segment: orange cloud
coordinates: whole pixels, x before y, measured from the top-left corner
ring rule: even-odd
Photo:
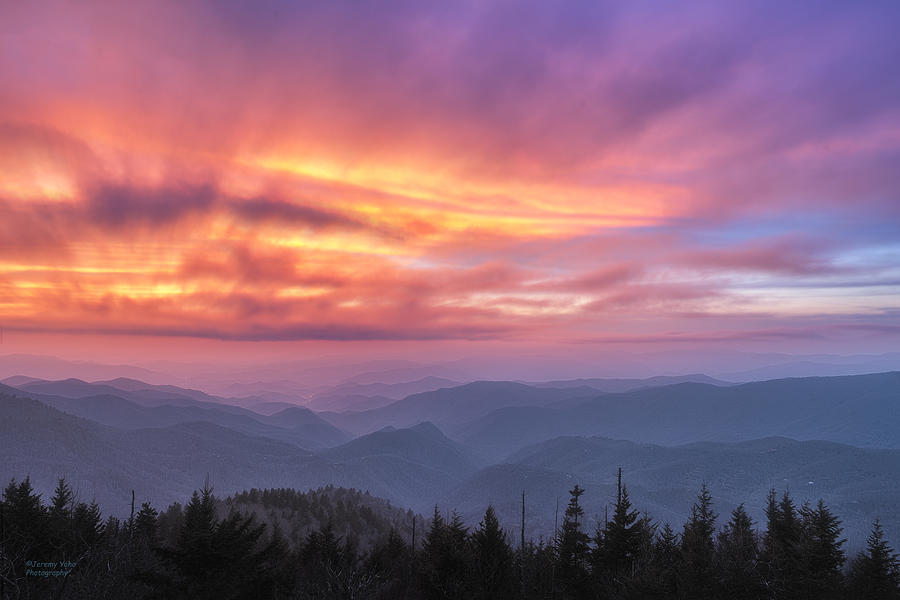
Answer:
[[[195,336],[226,339],[446,339],[563,340],[604,331],[641,336],[656,327],[700,328],[701,316],[741,325],[752,315],[798,314],[797,304],[808,302],[807,314],[889,315],[898,298],[894,285],[878,305],[854,285],[846,296],[807,291],[801,300],[773,302],[773,289],[852,274],[867,281],[896,281],[898,136],[876,133],[899,122],[890,74],[869,67],[897,42],[876,18],[865,44],[784,53],[772,79],[768,45],[759,46],[754,27],[791,46],[798,36],[771,31],[765,10],[688,9],[648,15],[581,2],[563,9],[550,4],[466,6],[454,11],[424,4],[335,11],[328,3],[253,7],[242,3],[184,4],[141,2],[125,6],[16,5],[2,8],[0,132],[0,321],[17,330]],[[837,82],[855,93],[835,94],[822,87],[821,71]],[[827,34],[831,24],[803,18],[810,36]]]

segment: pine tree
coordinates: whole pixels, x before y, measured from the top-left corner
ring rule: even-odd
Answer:
[[[645,512],[635,523],[635,549],[631,561],[631,571],[623,576],[623,584],[617,593],[624,599],[642,600],[672,596],[663,593],[658,583],[655,547],[657,536],[657,526]]]
[[[288,551],[274,536],[267,544],[263,539],[266,525],[256,523],[253,516],[246,517],[234,512],[220,522],[216,513],[216,501],[209,486],[205,485],[199,492],[195,491],[184,511],[184,516],[174,547],[154,548],[162,563],[163,570],[138,573],[135,579],[151,585],[155,589],[156,597],[177,599],[212,598],[249,599],[275,597],[277,588],[283,584],[278,562]]]
[[[301,562],[321,568],[328,566],[340,568],[349,562],[344,553],[344,547],[339,536],[335,535],[333,522],[329,521],[326,525],[319,530],[311,532],[307,537],[306,542],[301,552]]]
[[[704,482],[692,508],[690,517],[684,526],[681,547],[681,565],[678,584],[680,598],[693,599],[715,598],[714,551],[714,536],[716,515],[712,508],[712,498],[708,488]]]
[[[681,563],[681,548],[678,536],[667,522],[653,545],[651,566],[645,576],[646,586],[646,598],[662,598],[669,599],[678,596],[678,573]]]
[[[60,478],[51,499],[50,510],[51,517],[62,519],[68,519],[71,515],[74,496],[70,486],[66,482],[64,478]]]
[[[454,513],[448,524],[440,515],[436,506],[431,527],[426,535],[421,555],[422,559],[421,580],[423,596],[427,599],[446,599],[467,597],[471,595],[470,584],[471,577],[472,555],[467,532],[458,514]]]
[[[798,590],[808,600],[825,600],[841,597],[843,581],[842,568],[845,562],[845,556],[841,546],[847,541],[839,538],[842,531],[839,519],[831,513],[821,499],[813,510],[807,503],[800,509],[801,525],[800,558],[802,576],[804,580]]]
[[[151,506],[149,502],[145,502],[141,504],[141,509],[135,519],[134,526],[134,533],[152,543],[155,540],[158,516],[158,511]]]
[[[730,519],[718,536],[715,559],[716,571],[718,575],[718,588],[723,599],[746,600],[762,597],[764,589],[763,581],[757,568],[759,547],[758,537],[753,528],[753,522],[741,504],[733,511]]]
[[[49,540],[54,549],[60,556],[71,555],[74,551],[73,511],[74,497],[71,488],[66,482],[64,478],[60,478],[50,502],[49,513]]]
[[[524,552],[520,551],[520,557],[523,561],[524,568],[522,572],[524,583],[513,598],[526,598],[530,600],[544,600],[548,598],[559,598],[558,592],[554,590],[557,556],[555,543],[546,543],[540,537],[537,542],[532,540],[525,545]]]
[[[635,570],[635,561],[638,554],[640,539],[645,524],[638,518],[638,512],[633,510],[626,486],[622,482],[622,471],[620,467],[617,478],[617,495],[612,517],[601,529],[599,525],[595,539],[595,548],[592,554],[592,563],[595,577],[601,585],[611,593],[615,590],[621,590],[633,575]]]
[[[217,523],[215,501],[210,487],[204,486],[203,490],[194,492],[184,511],[184,520],[179,535],[177,546],[188,552],[195,551],[198,557],[207,555],[211,545]]]
[[[120,520],[113,515],[109,515],[103,526],[104,535],[111,539],[117,539],[124,530],[120,525]]]
[[[151,573],[141,573],[139,578],[155,587],[158,597],[180,599],[195,597],[207,597],[219,590],[222,584],[219,575],[221,568],[214,544],[214,536],[217,523],[214,499],[211,488],[207,485],[200,491],[194,491],[184,511],[183,521],[178,531],[175,546],[159,548],[156,551],[164,566],[163,570]]]
[[[565,512],[564,518],[557,542],[557,579],[561,590],[565,595],[575,598],[584,597],[589,587],[587,565],[589,537],[582,529],[583,510],[578,502],[585,490],[576,484],[570,492],[570,500]]]
[[[476,598],[494,599],[514,597],[515,583],[513,568],[513,553],[509,544],[506,533],[501,529],[493,507],[489,505],[481,522],[472,535],[472,543],[474,554],[476,578],[474,591]]]
[[[763,541],[763,547],[760,559],[762,572],[772,594],[778,598],[796,598],[802,595],[803,576],[801,571],[800,552],[801,528],[796,509],[788,492],[784,493],[780,503],[776,499],[775,489],[769,491],[766,510],[767,528]]]
[[[414,555],[412,549],[395,530],[391,529],[385,542],[374,547],[367,561],[367,569],[379,580],[379,588],[373,596],[379,600],[394,600],[407,597],[413,572],[413,563]]]
[[[35,493],[30,481],[30,477],[26,477],[22,482],[18,483],[13,479],[4,490],[2,511],[3,509],[5,532],[4,548],[7,556],[17,564],[23,563],[25,559],[35,553],[40,554],[53,550],[47,547],[47,512],[41,503],[40,494]]]
[[[174,546],[176,543],[184,522],[184,513],[182,505],[177,502],[171,504],[168,508],[160,512],[157,519],[157,534],[160,544],[166,546]]]
[[[230,597],[238,599],[265,598],[275,597],[283,583],[281,559],[287,555],[287,549],[280,537],[274,536],[267,541],[265,539],[266,524],[256,523],[255,515],[245,516],[233,511],[216,526],[213,542],[216,552],[216,559],[220,562],[218,574],[225,583],[229,595],[220,597]]]
[[[877,519],[873,524],[872,531],[868,538],[866,551],[859,554],[852,564],[848,577],[848,586],[850,597],[868,600],[895,600],[900,599],[900,560],[885,539],[881,523]]]
[[[104,531],[104,524],[101,512],[98,504],[94,501],[89,505],[83,502],[77,504],[74,509],[72,518],[76,545],[80,550],[95,548],[101,541]]]

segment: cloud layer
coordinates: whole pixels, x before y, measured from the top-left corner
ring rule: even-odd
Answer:
[[[897,339],[900,298],[900,109],[900,9],[896,3],[691,3],[674,7],[598,2],[544,3],[281,3],[245,3],[11,4],[0,9],[0,318],[9,330],[202,337],[237,340],[485,340],[634,342],[817,339],[839,342],[862,332],[880,344]]]

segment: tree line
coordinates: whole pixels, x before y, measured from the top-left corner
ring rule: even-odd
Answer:
[[[478,525],[470,529],[456,513],[443,515],[437,506],[426,528],[412,514],[411,530],[390,529],[362,548],[355,533],[338,534],[333,520],[320,524],[299,540],[288,539],[277,525],[261,522],[256,513],[230,509],[224,515],[208,483],[183,506],[174,504],[161,514],[147,502],[134,509],[128,519],[103,518],[96,503],[77,502],[68,483],[62,478],[46,505],[27,479],[8,483],[0,503],[0,598],[263,599],[583,599],[900,599],[900,563],[876,520],[864,550],[849,561],[843,548],[841,520],[822,503],[796,505],[789,494],[768,494],[765,529],[760,531],[741,504],[720,527],[710,491],[702,485],[687,521],[677,530],[635,510],[619,472],[616,499],[609,516],[592,531],[585,531],[581,500],[584,490],[575,484],[558,531],[550,540],[512,540],[489,505]],[[326,494],[308,495],[282,490],[251,493],[252,501],[283,511],[297,506],[320,515],[351,515],[350,496],[342,492],[338,513]],[[378,520],[365,512],[357,521],[362,529]]]

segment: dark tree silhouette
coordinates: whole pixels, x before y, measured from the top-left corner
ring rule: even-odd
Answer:
[[[472,562],[472,554],[466,529],[459,515],[453,513],[450,522],[446,522],[441,516],[436,506],[432,523],[423,543],[421,566],[421,582],[423,597],[429,599],[444,599],[470,597],[471,591],[468,584]]]
[[[60,478],[51,500],[49,511],[51,517],[66,520],[71,517],[74,497],[71,488],[65,480],[65,478]]]
[[[83,503],[77,503],[73,511],[72,517],[76,546],[85,549],[95,549],[101,541],[104,531],[104,525],[99,505],[95,501],[90,504]]]
[[[664,598],[668,599],[677,597],[678,591],[678,573],[681,563],[681,550],[679,537],[667,522],[657,537],[652,549],[651,560],[646,571],[643,576],[644,583],[643,587],[644,597],[649,598]]]
[[[374,577],[377,588],[373,593],[373,597],[382,600],[395,600],[409,597],[414,571],[414,554],[411,547],[405,543],[395,530],[391,530],[385,543],[376,546],[368,557],[366,568]]]
[[[853,562],[848,577],[849,596],[863,600],[897,600],[900,596],[900,560],[885,539],[883,530],[880,522],[876,520],[868,537],[866,551],[859,554]]]
[[[727,522],[719,534],[715,558],[715,570],[718,575],[718,587],[722,598],[737,600],[747,600],[762,597],[765,589],[763,580],[758,570],[759,538],[753,527],[753,522],[742,504],[732,511],[731,519]]]
[[[800,568],[803,580],[798,589],[801,598],[827,600],[843,597],[843,575],[841,571],[846,559],[841,547],[845,542],[840,536],[842,529],[839,519],[819,500],[815,509],[806,504],[800,509],[801,526],[800,555]]]
[[[471,536],[474,555],[474,572],[475,576],[474,597],[486,599],[508,598],[515,596],[516,584],[513,568],[513,554],[505,532],[501,528],[492,505],[489,505],[481,522]]]
[[[268,544],[263,541],[265,525],[254,523],[254,516],[246,517],[233,513],[220,522],[216,515],[216,503],[208,484],[200,492],[195,491],[184,512],[184,518],[175,546],[171,548],[158,548],[157,553],[163,565],[163,570],[139,575],[141,580],[153,586],[156,597],[177,599],[186,598],[213,598],[242,599],[274,597],[280,582],[275,573],[279,556],[283,556],[285,550],[274,537]]]
[[[579,500],[585,490],[576,484],[569,492],[570,500],[566,509],[562,526],[557,541],[557,582],[561,593],[569,597],[578,598],[583,597],[588,592],[589,586],[587,563],[589,548],[589,537],[582,529],[583,510],[579,504]]]
[[[633,576],[635,571],[635,562],[640,548],[641,536],[644,531],[644,522],[639,519],[637,510],[633,510],[626,486],[622,482],[622,471],[620,467],[617,478],[617,496],[611,520],[607,521],[602,527],[598,524],[597,533],[595,537],[595,547],[592,553],[592,565],[596,579],[601,587],[606,588],[609,593],[620,590],[625,587]]]
[[[14,564],[22,564],[26,557],[34,553],[39,554],[48,550],[47,527],[47,512],[41,503],[40,494],[35,493],[31,484],[29,476],[18,484],[12,479],[4,491],[3,500],[3,511],[5,523],[5,538],[4,542],[5,554]]]
[[[70,487],[66,482],[64,478],[60,478],[50,502],[49,511],[49,542],[53,549],[55,555],[64,557],[73,553],[75,540],[74,524],[73,520],[74,496]]]
[[[760,560],[763,573],[771,593],[779,598],[796,598],[802,594],[802,578],[800,558],[801,527],[796,509],[789,493],[785,491],[780,502],[776,500],[775,490],[770,490],[767,500],[766,516],[767,520],[767,530],[764,537]]]
[[[679,597],[693,599],[716,598],[714,566],[714,540],[716,514],[712,509],[712,498],[708,488],[704,482],[692,508],[690,517],[684,526],[681,545],[681,558],[678,581]]]
[[[155,542],[156,534],[158,515],[158,511],[151,506],[149,502],[143,502],[134,523],[134,531],[135,535],[141,536],[151,543]]]

